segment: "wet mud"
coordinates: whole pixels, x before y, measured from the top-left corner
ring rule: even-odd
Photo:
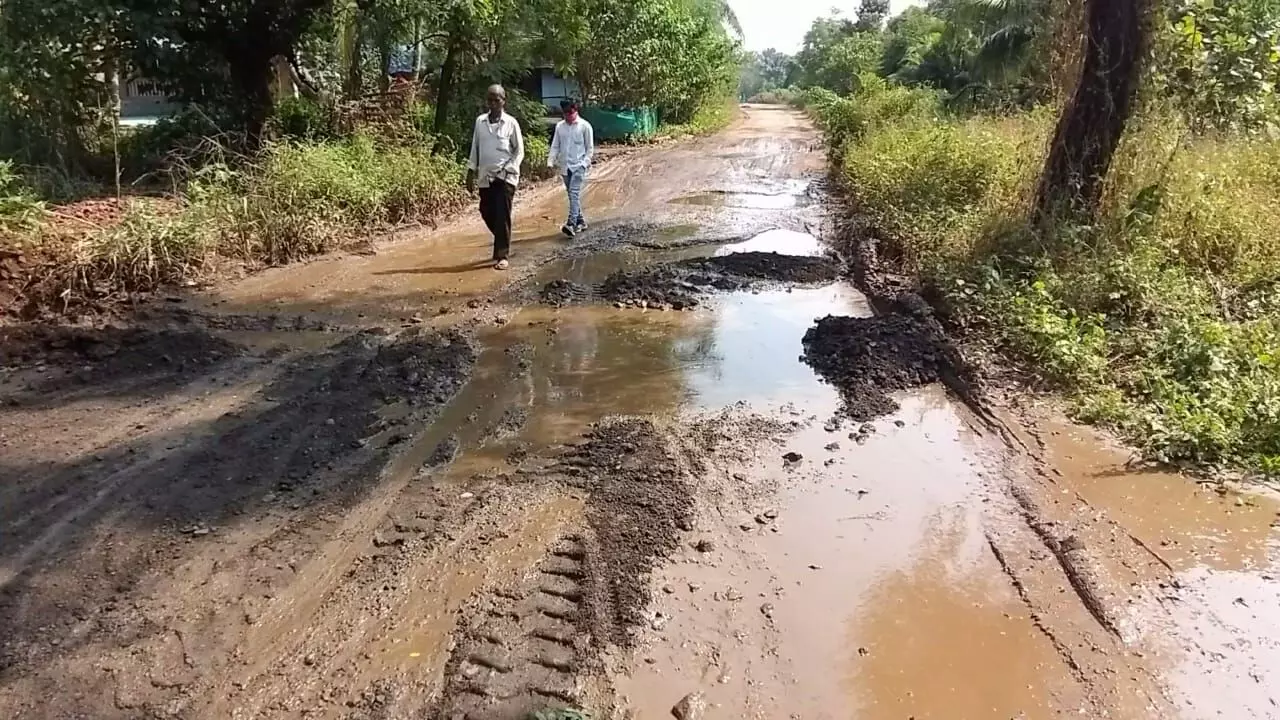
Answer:
[[[132,648],[126,656],[107,661],[119,673],[152,672],[152,686],[132,688],[122,709],[147,713],[175,700],[203,673],[217,674],[230,658],[216,651],[172,665],[173,642],[194,633],[184,607],[208,614],[205,641],[249,631],[260,605],[293,576],[298,563],[322,541],[334,516],[380,482],[385,469],[466,381],[476,353],[469,339],[462,334],[421,332],[396,336],[362,333],[323,353],[288,361],[271,380],[231,403],[212,402],[213,387],[237,387],[237,375],[252,375],[270,361],[252,358],[219,370],[203,364],[206,384],[189,400],[196,408],[223,411],[196,423],[139,423],[109,450],[69,461],[44,459],[39,448],[23,449],[26,404],[3,414],[0,427],[5,446],[4,476],[20,480],[1,489],[7,520],[0,529],[0,615],[4,617],[0,661],[5,705],[23,716],[41,707],[45,717],[65,717],[92,711],[101,698],[56,691],[69,684],[86,689],[102,685],[101,658],[119,656],[118,648]],[[161,382],[149,374],[155,365],[172,368],[174,362],[146,362],[150,351],[183,349],[207,356],[223,356],[228,346],[189,334],[129,334],[94,372],[97,396],[181,393],[202,381],[173,371]],[[235,541],[225,530],[250,520],[275,528],[258,539],[252,552],[231,562],[245,574],[238,584],[220,590],[182,585],[199,557]],[[17,398],[39,397],[47,408],[81,401],[78,387],[65,394],[39,386],[18,391]]]
[[[739,291],[772,284],[807,285],[834,281],[839,275],[839,264],[829,257],[746,251],[705,258],[692,258],[677,262],[615,272],[594,288],[566,280],[553,280],[541,289],[540,297],[544,303],[560,306],[594,300],[634,307],[673,310],[690,309],[699,306],[705,296],[719,292]]]
[[[844,401],[843,412],[852,419],[860,421],[870,420],[897,410],[898,405],[891,394],[938,382],[964,368],[957,350],[933,323],[922,321],[912,316],[891,314],[865,318],[830,316],[819,320],[806,334],[803,341],[805,359],[819,375],[839,389]]]

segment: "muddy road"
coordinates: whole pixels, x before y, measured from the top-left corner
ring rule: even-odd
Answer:
[[[1280,718],[1280,572],[1273,496],[1137,468],[1103,437],[1066,423],[1052,407],[1016,394],[980,393],[960,354],[921,308],[854,286],[851,242],[835,230],[818,136],[803,117],[781,108],[748,107],[731,129],[708,139],[627,152],[598,168],[585,198],[593,229],[571,242],[556,237],[563,202],[553,186],[522,190],[512,272],[486,269],[487,237],[474,219],[376,242],[376,253],[322,259],[144,306],[117,324],[93,329],[5,328],[0,355],[0,713],[5,718],[273,718],[513,720],[544,708],[579,707],[601,718],[724,718]]]

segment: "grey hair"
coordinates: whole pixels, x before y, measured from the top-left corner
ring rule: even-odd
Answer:
[[[506,92],[504,87],[500,84],[491,84],[487,89],[486,94],[493,93],[505,99],[506,97]]]

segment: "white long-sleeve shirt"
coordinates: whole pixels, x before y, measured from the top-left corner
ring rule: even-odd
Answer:
[[[590,166],[594,153],[594,138],[592,125],[580,116],[576,122],[570,123],[563,120],[556,124],[548,157],[548,166],[558,168],[562,174],[572,171],[584,170]]]
[[[525,151],[521,129],[514,117],[504,112],[497,122],[491,122],[488,113],[481,115],[475,120],[468,168],[476,172],[479,187],[488,187],[493,179],[500,179],[514,187],[518,186],[521,167]]]

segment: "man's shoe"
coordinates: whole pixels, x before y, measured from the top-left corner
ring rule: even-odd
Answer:
[[[567,223],[561,227],[560,232],[568,238],[573,238],[575,235],[575,229]]]
[[[588,229],[588,225],[585,220],[579,220],[575,228],[575,232],[578,233],[584,232]]]
[[[507,270],[509,267],[509,261],[505,258],[497,261],[493,267],[497,270]]]

